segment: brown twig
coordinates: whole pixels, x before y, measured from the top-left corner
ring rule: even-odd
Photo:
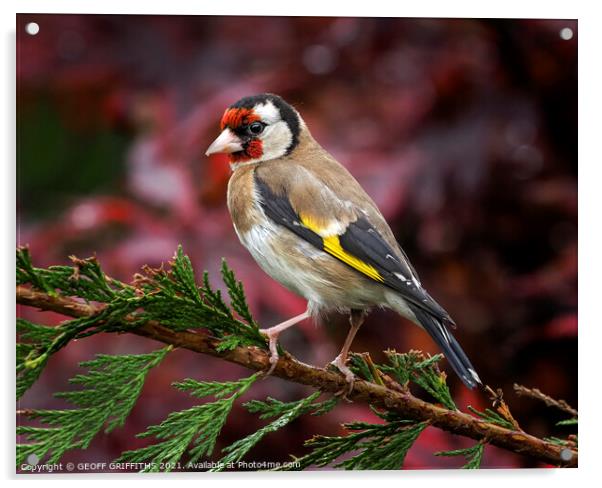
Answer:
[[[538,388],[528,388],[522,385],[514,384],[514,389],[518,396],[523,396],[530,397],[544,402],[546,406],[554,407],[563,411],[574,417],[578,417],[578,411],[570,406],[566,401],[561,399],[557,400],[543,393]]]
[[[578,452],[569,449],[570,460],[565,448],[540,439],[521,431],[507,429],[462,412],[445,409],[417,398],[408,391],[398,391],[372,383],[358,380],[349,394],[349,399],[394,411],[407,418],[419,421],[428,421],[431,425],[455,434],[486,442],[504,449],[532,457],[540,461],[560,466],[576,467],[578,463]],[[143,325],[130,329],[131,333],[197,352],[221,358],[253,370],[266,370],[270,367],[268,351],[257,347],[238,347],[229,351],[217,351],[219,341],[204,332],[174,331],[154,321],[149,321]],[[302,363],[288,355],[280,358],[272,375],[297,383],[311,386],[322,391],[335,393],[347,386],[345,379],[339,374]],[[55,312],[74,317],[89,316],[100,312],[103,307],[80,302],[74,299],[50,295],[18,285],[16,292],[17,303]]]
[[[499,388],[495,391],[488,385],[484,385],[482,388],[492,402],[493,407],[500,415],[511,423],[517,431],[522,431],[518,423],[511,413],[509,408],[503,399],[503,391]]]

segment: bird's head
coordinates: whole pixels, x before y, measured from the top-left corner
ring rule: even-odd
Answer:
[[[273,159],[289,154],[298,144],[302,121],[297,111],[280,97],[272,94],[262,94],[243,98],[226,109],[221,121],[221,133],[213,142],[206,151],[207,156],[217,153],[225,153],[229,155],[231,164],[236,165],[244,163],[256,163]]]

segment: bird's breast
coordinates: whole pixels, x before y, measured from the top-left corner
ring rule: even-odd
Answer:
[[[284,229],[280,228],[265,215],[261,207],[255,187],[253,168],[239,168],[233,173],[228,186],[228,206],[236,233],[240,241],[263,270],[273,278],[291,290],[309,299],[309,291],[302,283],[310,280],[310,276],[305,276],[299,273],[297,252],[294,252],[295,242]]]
[[[260,215],[256,205],[257,199],[257,195],[254,188],[253,167],[243,167],[236,170],[232,175],[228,183],[227,198],[227,205],[236,231],[239,236],[243,233],[248,232],[252,227],[260,222]]]

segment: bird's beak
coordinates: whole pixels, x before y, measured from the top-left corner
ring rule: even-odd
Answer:
[[[208,148],[205,154],[207,156],[218,153],[225,153],[227,154],[242,151],[243,147],[241,140],[229,128],[225,128],[222,132],[213,142]]]

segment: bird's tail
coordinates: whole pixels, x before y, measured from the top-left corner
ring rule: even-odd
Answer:
[[[457,341],[449,331],[444,323],[420,308],[410,305],[410,307],[420,325],[426,330],[443,352],[453,369],[467,387],[471,389],[478,385],[483,385],[473,366],[465,353]]]

